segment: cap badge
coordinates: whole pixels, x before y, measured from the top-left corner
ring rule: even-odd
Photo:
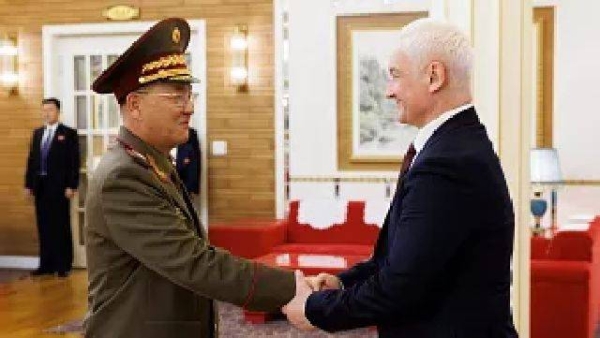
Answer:
[[[172,41],[176,44],[178,44],[180,42],[181,38],[181,33],[178,27],[175,27],[172,32]]]

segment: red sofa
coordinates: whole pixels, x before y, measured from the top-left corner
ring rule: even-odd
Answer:
[[[531,243],[531,338],[593,338],[597,326],[600,321],[600,216],[591,223],[588,231],[565,231],[559,232],[551,239],[533,237]]]
[[[249,219],[226,223],[211,224],[209,228],[209,237],[212,244],[228,249],[233,254],[248,258],[253,258],[272,253],[295,253],[341,255],[364,255],[366,259],[371,255],[379,230],[379,226],[364,223],[364,209],[365,205],[363,201],[348,201],[346,221],[323,230],[316,229],[307,224],[302,224],[298,222],[299,201],[291,201],[288,218],[284,220],[253,220]]]
[[[300,201],[292,201],[290,205],[289,217],[284,220],[262,220],[244,219],[233,222],[212,224],[209,228],[209,237],[212,244],[226,249],[236,255],[254,259],[265,264],[276,265],[291,269],[302,269],[305,274],[312,275],[322,272],[336,273],[349,267],[355,263],[367,259],[372,253],[374,244],[378,236],[379,228],[376,224],[366,224],[364,221],[365,203],[361,201],[348,201],[345,220],[342,224],[335,224],[325,229],[318,229],[308,224],[299,223],[298,219],[300,205]],[[272,318],[278,318],[277,314],[258,312],[244,311],[245,320],[253,324],[263,323]],[[332,259],[337,263],[332,266],[322,265],[321,259],[327,260]],[[317,259],[307,264],[301,264],[299,260],[306,257]],[[282,257],[284,262],[276,262]],[[342,266],[338,265],[341,259],[343,262]]]

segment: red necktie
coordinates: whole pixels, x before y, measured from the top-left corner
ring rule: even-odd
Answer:
[[[416,154],[416,150],[413,143],[411,143],[406,153],[402,162],[402,164],[400,172],[400,177],[404,176],[410,167],[411,164]]]

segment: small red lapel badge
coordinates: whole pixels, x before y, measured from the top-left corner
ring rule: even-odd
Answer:
[[[63,141],[65,140],[65,136],[63,135],[57,135],[57,140],[59,141]]]

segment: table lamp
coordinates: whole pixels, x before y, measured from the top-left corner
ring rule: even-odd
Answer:
[[[530,163],[530,176],[532,184],[541,186],[548,185],[551,189],[550,203],[551,217],[551,233],[554,234],[557,227],[556,216],[557,194],[557,187],[562,181],[557,150],[553,148],[535,148],[531,150]],[[541,198],[541,191],[531,202],[531,207],[534,217],[542,217],[545,211],[540,202]],[[537,213],[542,215],[536,216]],[[536,219],[536,224],[539,223]]]
[[[545,213],[547,209],[547,204],[546,200],[542,198],[540,191],[535,191],[535,196],[530,202],[530,209],[533,215],[535,220],[535,224],[533,228],[533,235],[539,235],[543,234],[543,229],[541,225],[541,220]]]

